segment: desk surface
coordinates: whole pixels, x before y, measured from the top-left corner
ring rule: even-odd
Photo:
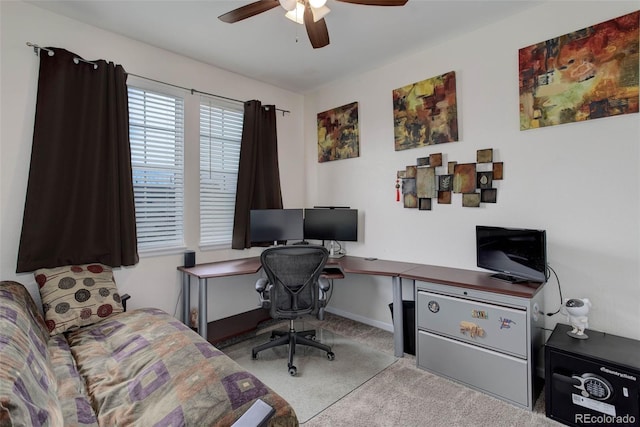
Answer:
[[[347,256],[335,259],[330,259],[326,266],[329,266],[337,264],[345,273],[364,274],[393,277],[396,276],[401,276],[403,272],[419,266],[421,264],[383,260],[369,260],[361,257]]]
[[[522,283],[514,284],[491,278],[489,273],[478,271],[387,260],[368,260],[361,257],[345,256],[341,258],[331,258],[327,263],[327,267],[339,267],[344,273],[361,274],[394,277],[442,284],[527,298],[531,298],[542,288],[542,284],[534,283]],[[260,256],[240,259],[200,264],[190,268],[178,267],[180,271],[202,279],[257,273],[261,267]]]
[[[478,271],[427,265],[419,265],[412,269],[403,272],[400,277],[404,278],[446,285],[452,285],[458,287],[514,296],[518,297],[531,298],[542,288],[542,284],[529,282],[525,283],[510,283],[491,277],[489,273]]]
[[[201,279],[221,277],[257,273],[261,267],[260,257],[252,257],[233,260],[229,260],[195,265],[194,267],[178,267],[178,270]]]

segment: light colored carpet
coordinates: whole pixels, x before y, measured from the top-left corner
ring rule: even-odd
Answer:
[[[523,410],[500,400],[421,370],[415,367],[415,358],[405,358],[398,361],[350,394],[304,424],[304,427],[347,426],[352,427],[427,426],[431,427],[480,426],[504,427],[508,426],[519,427],[559,426],[560,424],[546,418],[544,412]]]
[[[331,346],[335,356],[334,361],[329,360],[325,352],[318,349],[304,346],[297,346],[293,364],[297,367],[297,376],[289,375],[287,366],[288,346],[282,346],[261,351],[255,361],[251,356],[251,348],[269,341],[270,331],[224,349],[225,353],[288,401],[293,407],[301,423],[305,422],[358,387],[393,363],[396,358],[329,331],[320,329],[317,334],[317,340]]]
[[[562,425],[545,417],[544,390],[539,396],[533,411],[528,411],[459,384],[432,374],[416,367],[415,356],[405,354],[404,358],[399,359],[316,415],[309,419],[300,417],[304,427],[351,427],[368,426],[393,427],[397,426],[410,427],[467,427],[487,426],[498,427],[517,426],[554,427]],[[377,328],[327,313],[326,320],[322,322],[312,319],[306,320],[306,327],[316,326],[359,343],[371,352],[380,352],[392,357],[394,353],[392,333]],[[273,370],[282,374],[277,377],[284,380],[288,377],[286,370],[286,355]],[[335,363],[340,355],[336,352],[336,361],[330,363],[322,353],[315,364],[322,365]],[[304,393],[303,389],[297,389],[295,382],[291,387],[294,395]],[[306,367],[298,364],[300,380]],[[266,384],[273,387],[270,380],[264,380]],[[315,394],[315,387],[311,387],[310,394]],[[246,357],[250,359],[250,349]]]

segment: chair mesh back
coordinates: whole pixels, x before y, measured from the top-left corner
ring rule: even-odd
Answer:
[[[328,250],[321,246],[279,246],[266,249],[261,256],[262,265],[272,286],[270,291],[271,305],[271,316],[275,318],[295,318],[301,315],[316,312],[318,305],[318,279],[328,258]]]

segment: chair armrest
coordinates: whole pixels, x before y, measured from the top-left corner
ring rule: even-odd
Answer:
[[[126,313],[127,308],[126,306],[127,300],[128,300],[132,297],[128,294],[125,294],[121,295],[121,301],[123,308],[123,309]]]
[[[318,281],[319,287],[321,291],[326,293],[330,288],[331,286],[330,282],[327,278],[323,277],[320,277]]]
[[[318,284],[320,292],[320,295],[318,299],[318,307],[322,310],[328,303],[327,297],[327,293],[331,288],[331,284],[330,280],[324,277],[320,277],[318,280]],[[319,319],[322,320],[323,316],[321,313]]]
[[[271,307],[270,293],[269,292],[270,288],[269,281],[265,278],[259,278],[256,282],[255,287],[260,296],[260,307],[267,309]]]
[[[262,293],[266,290],[268,284],[268,280],[264,278],[259,278],[256,282],[255,287],[257,292]]]

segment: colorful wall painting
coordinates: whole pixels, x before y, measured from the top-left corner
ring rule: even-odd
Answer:
[[[418,205],[418,200],[416,192],[416,178],[405,178],[402,182],[403,203],[405,208],[416,208]]]
[[[476,162],[479,163],[491,163],[493,160],[493,150],[491,149],[485,149],[481,150],[477,150],[477,158]]]
[[[317,116],[318,152],[318,162],[320,163],[329,161],[359,157],[359,138],[358,115],[358,103],[354,102],[349,104],[320,113]]]
[[[480,194],[476,193],[465,193],[463,194],[462,195],[462,206],[465,207],[480,207]]]
[[[492,164],[493,172],[493,179],[496,180],[502,180],[503,178],[503,162],[496,162]]]
[[[483,203],[496,203],[497,199],[497,189],[493,188],[488,188],[490,189],[482,189],[481,192],[481,200],[479,200]]]
[[[437,197],[436,183],[435,168],[431,167],[417,167],[416,184],[416,193],[418,198],[433,198]]]
[[[456,193],[469,193],[473,192],[476,188],[476,163],[468,163],[466,164],[455,164],[454,169],[453,192]]]
[[[451,71],[445,74],[428,79],[393,90],[394,130],[395,150],[397,151],[437,144],[458,141],[458,132],[455,72]]]
[[[520,129],[523,130],[639,112],[639,26],[640,10],[632,13],[558,37],[523,48],[519,50]]]
[[[476,152],[477,163],[459,163],[455,161],[444,162],[442,153],[432,154],[428,157],[421,157],[416,159],[416,165],[408,165],[403,169],[396,172],[396,189],[401,186],[397,183],[402,180],[402,201],[405,208],[416,208],[420,210],[432,210],[434,206],[434,199],[440,204],[452,204],[452,194],[460,194],[463,207],[480,207],[482,203],[490,203],[495,204],[497,200],[497,191],[493,182],[503,180],[503,162],[494,162],[493,149],[483,149]],[[399,192],[396,197],[396,201],[401,201]]]

